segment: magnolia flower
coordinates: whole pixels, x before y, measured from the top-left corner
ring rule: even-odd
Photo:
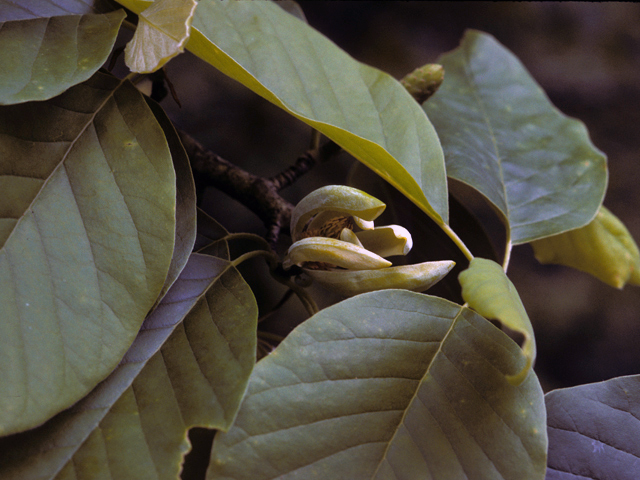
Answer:
[[[291,235],[294,243],[290,247],[283,263],[285,269],[297,264],[315,281],[346,296],[382,289],[398,288],[421,292],[427,289],[444,277],[456,264],[452,261],[427,262],[413,265],[394,266],[385,257],[408,254],[412,247],[411,234],[403,227],[396,225],[374,227],[374,220],[382,213],[386,206],[383,202],[357,189],[344,186],[326,186],[313,192],[298,203],[293,212],[291,222]]]

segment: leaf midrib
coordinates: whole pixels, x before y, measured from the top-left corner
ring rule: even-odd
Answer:
[[[79,140],[93,123],[97,115],[104,107],[108,101],[114,97],[115,93],[124,83],[126,79],[121,79],[116,87],[106,96],[104,100],[92,114],[84,126],[70,143],[68,147],[60,160],[44,181],[39,190],[21,216],[17,220],[16,224],[9,235],[6,239],[4,245],[8,244],[11,238],[28,212],[32,211],[33,207],[52,178],[58,170],[62,168],[69,155]],[[61,107],[68,111],[73,111],[65,107]],[[0,248],[0,253],[4,248],[4,246]],[[53,143],[50,141],[46,141],[46,143]],[[38,178],[36,177],[27,177],[30,178]],[[75,112],[79,113],[83,112]]]
[[[393,435],[388,441],[383,454],[371,478],[376,478],[385,459],[387,458],[389,450],[401,426],[405,424],[405,419],[410,408],[416,400],[421,386],[425,380],[426,377],[430,375],[430,371],[436,358],[442,353],[443,346],[445,342],[453,332],[456,324],[462,316],[462,313],[465,307],[460,307],[455,317],[451,320],[451,324],[444,336],[442,338],[436,351],[433,355],[426,368],[423,376],[418,380],[416,389],[403,412],[401,419]]]
[[[499,169],[500,182],[506,211],[504,213],[506,217],[507,221],[505,226],[510,238],[511,224],[510,205],[504,176],[503,165],[503,161],[495,134],[487,110],[486,106],[481,97],[478,84],[475,79],[474,71],[471,67],[472,63],[471,54],[468,49],[465,49],[465,62],[463,66],[465,75],[469,82],[470,90],[480,109],[485,123],[489,132],[489,137],[494,148]]]

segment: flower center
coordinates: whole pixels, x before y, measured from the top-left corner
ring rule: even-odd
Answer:
[[[317,237],[340,238],[340,234],[344,228],[353,230],[354,222],[351,216],[338,216],[330,219],[318,228],[311,229],[303,231],[300,238]]]

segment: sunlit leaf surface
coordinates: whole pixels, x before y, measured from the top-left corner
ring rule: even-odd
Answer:
[[[235,415],[255,359],[255,332],[257,311],[251,291],[228,261],[195,254],[160,304],[144,323],[139,335],[121,363],[112,374],[83,400],[37,429],[0,439],[0,479],[27,480],[43,478],[73,479],[106,478],[116,480],[131,478],[140,479],[176,478],[182,456],[188,448],[186,430],[193,425],[227,429]]]
[[[162,130],[139,92],[130,84],[101,73],[48,102],[32,102],[0,108],[0,192],[0,289],[0,435],[36,426],[81,398],[112,371],[131,344],[143,320],[162,289],[173,252],[175,229],[176,181],[169,149]]]
[[[113,7],[101,0],[70,1],[58,0],[22,0],[18,1],[0,0],[0,63],[2,70],[0,77],[0,104],[9,104],[37,100],[46,100],[87,79],[98,70],[106,60],[113,46],[121,23],[125,17],[124,9],[113,11]]]
[[[262,96],[328,136],[395,186],[439,222],[448,220],[447,191],[443,154],[433,127],[421,109],[401,85],[389,75],[355,61],[330,41],[307,25],[270,2],[222,2],[215,0],[200,0],[193,21],[193,29],[187,49]]]
[[[125,49],[125,61],[130,70],[139,73],[149,73],[157,70],[172,58],[184,51],[184,47],[189,37],[191,22],[196,6],[196,0],[156,0],[153,4],[140,13],[138,24],[134,36]]]
[[[546,421],[541,388],[533,372],[519,387],[509,384],[504,375],[522,369],[525,361],[519,347],[498,329],[472,311],[439,298],[398,290],[387,290],[357,296],[321,311],[296,329],[269,355],[257,364],[236,421],[227,434],[217,434],[207,478],[243,480],[290,479],[376,479],[419,478],[443,480],[464,478],[543,479],[546,465]]]
[[[606,208],[602,206],[594,220],[584,227],[558,235],[531,242],[537,260],[543,263],[553,263],[573,267],[591,274],[613,287],[622,288],[627,282],[633,285],[640,285],[640,252],[632,236],[622,222]]]
[[[525,368],[518,373],[510,372],[508,379],[515,384],[524,380],[532,367],[536,354],[536,347],[533,329],[531,323],[516,289],[503,270],[496,262],[477,257],[470,262],[469,268],[459,275],[459,280],[462,287],[462,297],[469,305],[473,309],[488,319],[498,320],[505,326],[524,335],[523,351],[528,359]]]
[[[591,142],[583,123],[565,116],[554,107],[517,58],[489,35],[475,31],[468,31],[458,49],[441,57],[438,61],[445,69],[445,80],[437,93],[423,105],[436,128],[444,149],[448,175],[476,188],[501,212],[513,243],[524,243],[586,225],[595,215],[602,201],[607,183],[606,157]]]
[[[551,391],[545,396],[548,418],[549,452],[548,459],[547,480],[603,479],[636,480],[640,477],[640,375],[616,378],[604,382]]]

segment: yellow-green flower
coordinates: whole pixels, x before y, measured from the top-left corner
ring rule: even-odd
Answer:
[[[297,264],[315,281],[324,286],[347,296],[376,290],[395,288],[423,292],[444,277],[456,264],[452,261],[427,262],[414,265],[393,266],[385,257],[408,254],[412,247],[411,234],[403,227],[396,225],[374,227],[374,220],[382,213],[386,206],[383,202],[357,189],[344,186],[326,186],[313,192],[299,202],[292,213],[291,228],[292,244],[283,263],[285,269]]]

